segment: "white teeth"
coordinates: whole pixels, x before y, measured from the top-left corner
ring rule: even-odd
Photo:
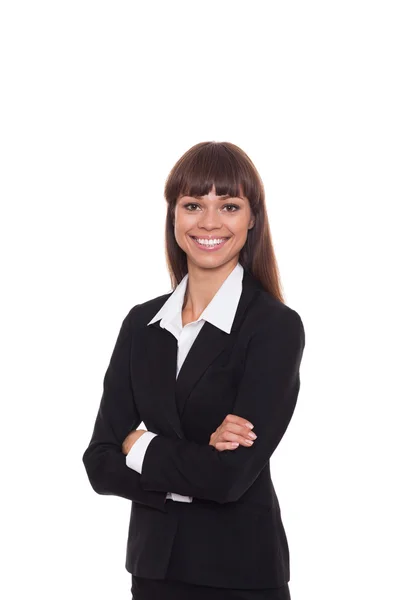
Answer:
[[[213,245],[217,245],[223,242],[226,238],[218,239],[206,240],[208,239],[201,239],[195,238],[197,242],[203,245],[208,245],[212,246]]]

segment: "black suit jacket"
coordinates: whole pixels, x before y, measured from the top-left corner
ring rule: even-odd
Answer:
[[[127,546],[126,569],[134,575],[158,579],[171,578],[202,585],[239,588],[277,587],[290,580],[289,551],[278,500],[271,478],[269,460],[287,429],[296,404],[300,383],[299,369],[305,342],[304,327],[298,313],[267,293],[256,279],[245,268],[242,291],[230,335],[208,322],[204,324],[189,352],[176,379],[177,341],[170,332],[160,327],[160,321],[147,325],[172,292],[134,306],[124,319],[104,378],[103,393],[91,440],[83,455],[83,460],[92,488],[99,494],[116,495],[132,501]],[[209,445],[210,436],[230,412],[252,421],[257,438],[252,446],[222,452]],[[128,433],[139,426],[143,420],[148,430],[160,434],[151,440],[146,452],[141,475],[127,466],[120,446]],[[166,501],[167,491],[194,497],[193,503]]]

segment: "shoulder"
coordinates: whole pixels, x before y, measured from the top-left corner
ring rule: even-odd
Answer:
[[[169,292],[139,304],[134,305],[129,311],[125,318],[129,323],[132,328],[138,328],[146,325],[160,309],[173,292]]]
[[[247,326],[245,338],[245,347],[250,356],[256,356],[267,363],[271,360],[277,361],[282,365],[294,360],[300,360],[305,346],[305,334],[303,322],[297,311],[274,297],[263,289],[259,294],[247,318]]]
[[[304,326],[300,314],[295,310],[270,294],[266,290],[262,289],[259,293],[250,313],[251,328],[254,333],[267,333],[268,331],[279,332],[285,331],[297,333],[301,331],[304,335]]]

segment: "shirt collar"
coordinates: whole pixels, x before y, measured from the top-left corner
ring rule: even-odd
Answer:
[[[215,326],[227,333],[230,333],[242,290],[242,282],[244,271],[242,265],[238,262],[236,266],[223,283],[211,301],[202,313],[196,323],[201,320],[208,321]],[[176,330],[182,330],[182,308],[188,280],[188,273],[187,273],[164,304],[147,325],[161,319],[161,327],[172,325]]]

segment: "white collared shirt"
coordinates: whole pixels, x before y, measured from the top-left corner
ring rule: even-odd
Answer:
[[[206,321],[226,332],[230,333],[242,291],[242,283],[244,272],[243,266],[239,262],[223,283],[211,301],[201,314],[198,319],[183,326],[182,321],[182,309],[188,281],[188,272],[164,304],[147,325],[161,320],[160,326],[168,330],[178,340],[177,365],[177,378],[181,367],[195,339]],[[151,441],[157,434],[147,431],[134,443],[126,457],[126,465],[140,474],[147,447]],[[168,492],[165,498],[185,502],[192,502],[193,497]]]

